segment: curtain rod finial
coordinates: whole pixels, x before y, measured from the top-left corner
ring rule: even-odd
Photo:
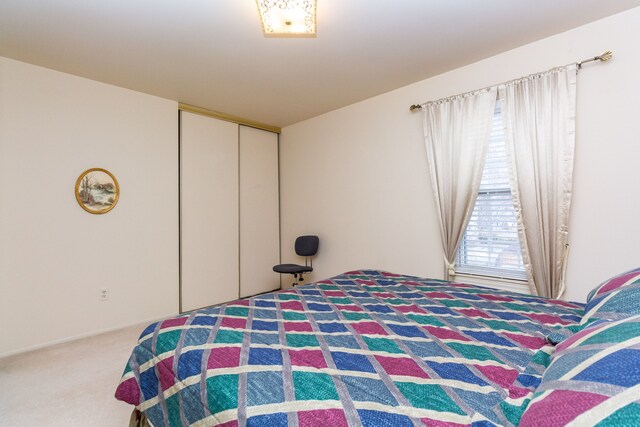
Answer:
[[[599,56],[599,60],[604,61],[602,62],[607,61],[611,59],[613,54],[612,51],[606,51]]]
[[[601,54],[592,58],[578,62],[576,64],[578,69],[581,69],[583,64],[588,62],[597,61],[605,62],[611,59],[613,55],[612,51],[606,51]]]
[[[410,106],[410,111],[414,111],[418,109],[421,109],[422,107],[421,105],[415,104]]]

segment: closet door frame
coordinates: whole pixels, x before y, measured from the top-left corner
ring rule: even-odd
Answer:
[[[238,298],[241,298],[241,283],[240,270],[241,272],[240,257],[241,252],[240,243],[240,168],[240,126],[245,126],[270,132],[276,134],[277,140],[277,174],[278,238],[278,249],[277,253],[278,263],[281,263],[281,197],[280,193],[281,189],[280,178],[280,138],[281,128],[249,120],[180,103],[178,111],[178,142],[177,147],[178,169],[178,220],[179,242],[178,254],[179,260],[179,281],[178,285],[179,309],[179,313],[184,313],[183,288],[183,232],[182,228],[183,220],[182,189],[182,113],[187,112],[201,115],[216,119],[235,123],[238,127],[238,243]],[[277,281],[279,287],[274,290],[281,289],[282,283],[281,276],[279,274]],[[206,305],[201,308],[207,307]]]

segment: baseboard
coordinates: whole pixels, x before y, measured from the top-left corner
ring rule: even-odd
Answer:
[[[139,325],[141,329],[151,323],[164,319],[176,316],[179,314],[177,312],[172,314],[167,314],[166,316],[156,317],[149,319],[126,324],[122,324],[117,326],[105,328],[64,338],[18,349],[3,353],[0,353],[0,358],[3,358],[46,348],[98,335]]]

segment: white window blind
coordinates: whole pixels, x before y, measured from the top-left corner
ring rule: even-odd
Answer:
[[[517,226],[510,187],[506,147],[499,101],[494,113],[490,140],[478,195],[475,206],[456,256],[455,271],[460,273],[523,280],[527,280],[517,230]]]

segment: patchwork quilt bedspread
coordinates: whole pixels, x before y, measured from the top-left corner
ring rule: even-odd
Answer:
[[[538,384],[552,348],[544,338],[558,328],[578,324],[584,307],[580,304],[374,270],[361,270],[287,290],[253,297],[189,313],[150,325],[143,331],[127,365],[115,397],[136,406],[154,426],[208,425],[239,426],[401,426],[514,425]]]

